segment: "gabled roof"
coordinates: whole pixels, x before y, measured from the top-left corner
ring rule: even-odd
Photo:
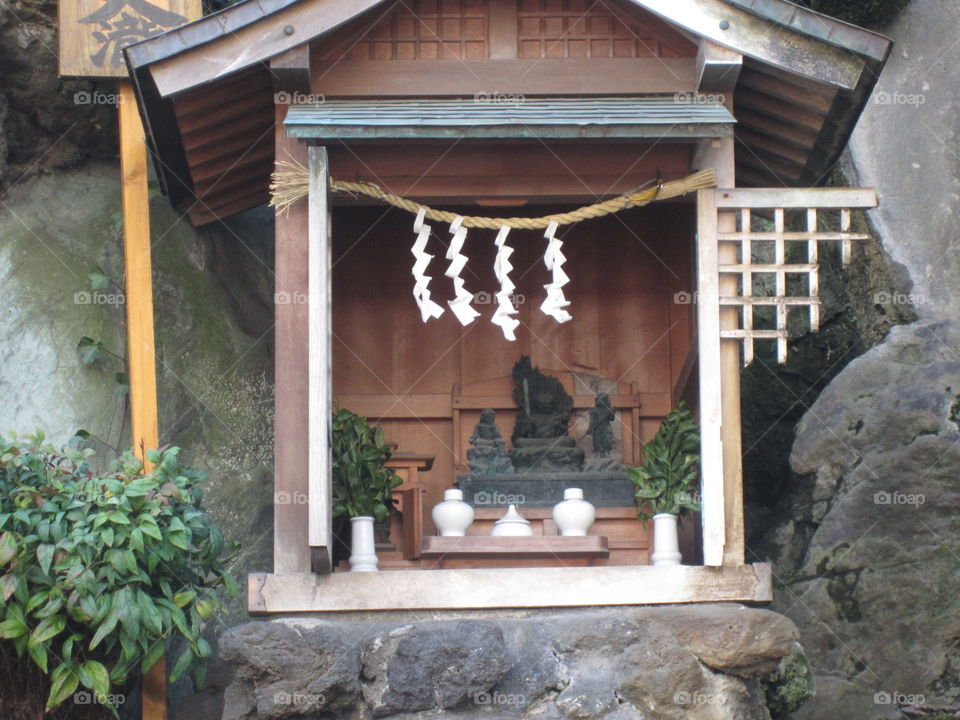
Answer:
[[[175,204],[205,196],[215,187],[223,199],[243,188],[244,197],[228,203],[222,200],[194,216],[194,221],[208,221],[264,202],[272,157],[272,127],[274,122],[270,60],[330,33],[369,11],[381,12],[387,0],[245,0],[225,10],[127,47],[124,52],[134,81],[152,152],[164,187]],[[657,16],[703,46],[744,57],[734,95],[738,129],[738,183],[746,185],[807,185],[821,183],[841,153],[888,57],[893,42],[883,36],[819,14],[784,0],[623,0]],[[241,118],[256,146],[238,144],[230,161],[227,143],[223,143],[224,156],[209,155],[208,167],[198,175],[194,161],[188,162],[184,134],[191,132],[174,109],[174,98],[192,108],[194,126]],[[214,106],[202,102],[200,88],[204,97],[220,97],[219,103],[233,103],[233,113],[211,114]]]

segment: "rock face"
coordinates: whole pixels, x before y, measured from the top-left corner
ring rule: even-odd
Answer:
[[[959,5],[941,0],[916,0],[885,30],[898,44],[853,137],[846,171],[851,184],[879,187],[882,206],[869,215],[885,247],[907,281],[900,288],[861,293],[877,314],[903,321],[905,312],[920,320],[894,329],[876,346],[841,370],[813,404],[809,395],[795,395],[805,414],[798,427],[780,499],[768,517],[776,518],[775,526],[754,537],[753,550],[773,560],[780,586],[774,607],[796,621],[816,676],[817,695],[796,714],[797,718],[845,717],[854,720],[902,716],[896,706],[922,703],[943,707],[960,705],[960,657],[955,646],[960,633],[957,568],[960,527],[954,509],[958,491],[960,395],[960,294],[958,245],[960,206],[960,163],[954,149],[958,132],[955,29],[960,21]]]
[[[457,620],[325,621],[292,619],[250,623],[229,630],[220,641],[224,658],[236,667],[233,683],[228,688],[223,720],[253,720],[261,718],[335,717],[448,717],[589,718],[663,720],[766,719],[762,678],[769,676],[796,647],[797,630],[788,619],[768,611],[721,604],[690,607],[657,607],[544,612],[506,616],[488,612]]]
[[[151,203],[153,247],[160,442],[182,446],[186,461],[208,473],[203,503],[230,540],[243,540],[243,548],[233,568],[237,575],[270,567],[272,562],[272,288],[268,288],[272,258],[272,225],[259,214],[245,216],[228,225],[198,233],[182,222],[163,198]],[[43,176],[17,186],[5,197],[0,219],[0,305],[0,429],[30,432],[41,427],[52,444],[63,444],[80,428],[86,429],[105,458],[130,442],[127,400],[114,376],[124,370],[123,361],[109,356],[90,366],[82,365],[76,346],[83,335],[101,341],[106,349],[123,359],[125,344],[118,169],[109,163],[91,163],[78,170]],[[181,711],[177,718],[214,717],[220,714],[221,692],[231,677],[215,665],[210,671],[210,689],[189,699],[191,715]],[[244,597],[237,597],[219,627],[247,620]],[[102,267],[113,283],[102,291],[92,292],[88,274],[94,265]],[[185,682],[176,694],[189,692]]]

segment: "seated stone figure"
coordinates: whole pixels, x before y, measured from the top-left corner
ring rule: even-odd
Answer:
[[[480,419],[476,426],[470,439],[471,448],[467,450],[467,457],[471,473],[500,474],[506,474],[514,472],[514,467],[506,451],[506,444],[495,421],[495,412],[491,409],[486,409],[481,412]]]
[[[518,471],[537,472],[569,472],[582,470],[585,452],[576,447],[574,439],[569,435],[569,421],[574,399],[567,394],[559,380],[544,374],[532,366],[529,356],[522,356],[514,367],[512,375],[515,383],[513,397],[520,409],[512,436],[514,449],[510,451],[510,458]]]

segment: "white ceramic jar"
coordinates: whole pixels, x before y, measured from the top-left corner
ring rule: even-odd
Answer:
[[[369,516],[350,517],[351,527],[351,555],[348,561],[353,572],[373,572],[378,571],[378,560],[375,549],[374,526],[374,518]]]
[[[593,505],[583,499],[583,490],[579,488],[567,488],[564,492],[564,500],[553,507],[552,516],[562,536],[586,536],[595,519],[595,509]]]
[[[441,536],[450,537],[457,537],[464,536],[474,520],[474,510],[470,505],[463,501],[463,491],[458,489],[446,489],[444,493],[444,501],[434,506],[431,516]]]
[[[496,522],[490,535],[499,537],[516,536],[532,536],[533,532],[529,521],[521,516],[517,511],[515,504],[510,504],[507,511],[501,519]]]

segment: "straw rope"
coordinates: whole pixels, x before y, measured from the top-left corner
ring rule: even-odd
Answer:
[[[644,190],[635,190],[613,198],[569,212],[531,218],[524,217],[496,218],[480,216],[464,216],[462,222],[463,227],[497,230],[502,227],[533,230],[545,229],[552,221],[564,225],[604,216],[630,208],[643,206],[658,201],[680,196],[702,189],[716,187],[714,171],[709,168],[678,181],[662,182]],[[370,182],[350,182],[330,179],[330,191],[371,197],[414,214],[425,208],[427,219],[443,223],[451,223],[458,217],[457,213],[435,209],[389,192]],[[280,161],[272,177],[270,205],[283,212],[309,193],[309,174],[307,169],[299,163]]]

